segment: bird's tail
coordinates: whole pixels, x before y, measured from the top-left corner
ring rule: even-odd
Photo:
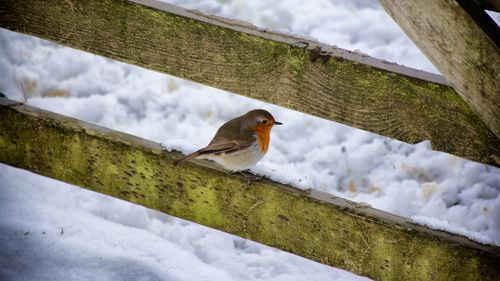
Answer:
[[[173,162],[173,165],[176,166],[184,162],[196,157],[196,156],[200,155],[200,152],[198,151],[196,151],[181,158]]]

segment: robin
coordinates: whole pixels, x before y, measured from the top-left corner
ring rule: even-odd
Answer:
[[[245,170],[256,164],[266,153],[268,149],[270,141],[270,131],[274,125],[282,125],[282,123],[275,121],[274,117],[267,111],[262,109],[256,109],[248,112],[223,124],[217,131],[214,137],[207,146],[181,158],[172,164],[177,165],[192,158],[213,160],[229,171],[236,172]]]

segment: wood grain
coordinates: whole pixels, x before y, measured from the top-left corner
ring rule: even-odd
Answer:
[[[485,18],[489,18],[484,11],[475,11],[473,5],[467,5],[461,6],[459,2],[466,4],[472,1],[460,0],[426,0],[420,1],[404,0],[400,1],[386,0],[380,0],[380,3],[412,40],[441,72],[455,89],[498,137],[500,137],[500,53],[498,43],[500,33],[496,24],[490,19],[490,26],[485,22],[475,21],[476,12],[482,13]]]
[[[460,236],[429,229],[409,222],[402,218],[319,191],[303,191],[268,180],[255,182],[249,187],[244,178],[221,171],[210,162],[202,161],[188,162],[176,167],[171,163],[182,156],[179,152],[164,152],[159,144],[143,139],[35,108],[0,98],[0,162],[73,184],[233,234],[293,253],[318,262],[337,267],[378,280],[497,280],[500,273],[500,247],[482,245]]]
[[[61,1],[50,0],[46,1],[39,0],[28,1],[6,0],[0,2],[0,27],[41,37],[65,45],[187,79],[345,124],[410,143],[430,140],[434,149],[500,167],[500,141],[452,88],[439,76],[385,62],[360,54],[353,53],[299,38],[258,29],[241,22],[203,15],[199,12],[186,10],[153,0],[137,0],[141,5],[127,1],[109,0]],[[310,55],[317,46],[327,54],[312,62]]]

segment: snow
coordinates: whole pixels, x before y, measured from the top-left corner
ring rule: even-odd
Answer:
[[[500,169],[432,151],[429,141],[410,145],[338,124],[187,81],[64,47],[31,37],[0,29],[0,91],[12,99],[22,100],[21,82],[32,105],[162,143],[167,147],[188,153],[207,144],[219,126],[228,120],[254,108],[268,109],[284,126],[274,127],[268,154],[253,168],[254,172],[300,188],[314,188],[406,217],[418,223],[464,235],[480,242],[500,245]],[[0,280],[362,280],[357,276],[249,241],[158,213],[141,207],[0,164],[0,249]],[[351,50],[359,50],[373,56],[429,71],[436,71],[375,1],[264,1],[206,1],[170,1],[175,4],[227,17],[248,21],[255,25],[316,38],[320,41]]]
[[[199,1],[195,0],[172,0],[167,2],[187,8],[200,10],[220,16],[234,18],[251,23],[255,26],[269,28],[287,33],[296,34],[303,37],[312,38],[318,41],[352,51],[359,50],[371,56],[436,73],[440,72],[427,60],[383,10],[376,1],[328,0],[303,1],[299,0],[277,1],[266,0],[260,1],[228,1],[224,5],[220,5],[220,1],[214,0]]]
[[[439,220],[433,217],[421,216],[412,216],[411,221],[418,224],[426,226],[430,228],[441,230],[458,234],[463,236],[470,237],[474,240],[484,244],[490,244],[494,242],[490,238],[483,234],[468,230],[463,227],[453,227],[446,221]]]
[[[368,280],[347,272],[329,267],[237,237],[178,219],[135,205],[17,169],[1,165],[0,179],[3,185],[0,200],[0,280],[186,280],[271,280],[275,281],[302,280]]]

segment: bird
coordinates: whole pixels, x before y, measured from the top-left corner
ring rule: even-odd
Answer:
[[[217,131],[215,135],[208,145],[173,162],[175,166],[194,158],[199,159],[207,159],[212,160],[219,164],[225,169],[231,172],[238,172],[243,171],[251,167],[261,160],[268,150],[270,142],[270,132],[274,125],[282,125],[283,123],[276,121],[272,115],[267,111],[263,109],[254,109],[240,116],[230,120],[223,124]]]

